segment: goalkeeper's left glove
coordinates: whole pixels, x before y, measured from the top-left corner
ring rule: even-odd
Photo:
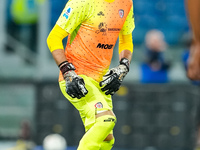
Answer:
[[[103,81],[102,81],[99,83],[100,87],[104,87],[100,89],[103,91],[107,91],[104,93],[107,95],[111,94],[112,95],[117,91],[118,91],[123,80],[126,75],[129,71],[129,65],[130,63],[128,59],[124,58],[123,57],[120,61],[120,62],[119,66],[116,67],[109,70],[103,77]]]

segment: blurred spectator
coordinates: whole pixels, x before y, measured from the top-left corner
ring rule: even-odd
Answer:
[[[37,33],[39,13],[39,5],[46,0],[7,0],[7,25],[8,33],[13,37],[21,42],[26,46],[33,52],[37,52],[36,48],[37,37]],[[50,12],[49,14],[51,19],[49,24],[51,29],[54,26],[65,5],[68,0],[49,0],[50,8]],[[13,52],[13,48],[8,45],[7,46],[7,52]]]
[[[31,127],[29,122],[25,120],[26,121],[22,121],[20,129],[21,129],[20,131],[18,140],[16,141],[16,145],[13,147],[6,150],[32,150],[35,146],[34,142],[32,142],[31,137]]]
[[[43,142],[43,146],[44,150],[65,150],[67,148],[67,144],[65,138],[58,134],[51,134],[47,136],[46,136]]]
[[[9,13],[8,17],[9,16],[10,16],[7,21],[8,33],[21,42],[31,50],[34,52],[36,52],[36,48],[37,28],[37,23],[39,14],[39,10],[38,12],[40,2],[45,1],[43,0],[10,0],[7,2]]]
[[[166,83],[169,81],[168,76],[168,70],[170,66],[171,65],[167,62],[166,61],[164,57],[164,51],[166,48],[166,43],[164,39],[164,35],[161,31],[157,30],[149,30],[151,31],[147,32],[145,39],[145,44],[146,50],[145,61],[142,63],[141,68],[141,82],[144,83]]]
[[[38,16],[38,4],[37,0],[12,0],[11,7],[11,13],[13,20],[16,24],[26,25],[35,24],[37,22]]]
[[[21,125],[21,128],[19,136],[20,139],[26,140],[28,140],[26,141],[31,140],[32,136],[31,138],[32,134],[31,136],[31,130],[30,123],[27,121],[23,121]]]

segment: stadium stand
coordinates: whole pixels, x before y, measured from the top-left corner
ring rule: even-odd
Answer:
[[[134,40],[135,44],[140,44],[143,42],[145,33],[150,29],[154,28],[157,29],[161,30],[165,35],[167,43],[174,45],[175,44],[180,44],[180,40],[182,35],[189,30],[186,16],[185,11],[184,4],[182,0],[175,0],[177,1],[169,0],[150,0],[152,1],[146,0],[142,0],[138,1],[134,0],[134,8],[135,18],[136,28],[133,34],[134,34],[135,39]]]

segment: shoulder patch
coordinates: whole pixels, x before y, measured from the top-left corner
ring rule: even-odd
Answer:
[[[64,16],[67,20],[68,19],[70,14],[71,14],[72,10],[71,6],[70,8],[69,6],[66,11],[63,15],[63,18]]]

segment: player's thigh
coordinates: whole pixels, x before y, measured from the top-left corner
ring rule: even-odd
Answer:
[[[88,94],[84,97],[80,99],[75,98],[71,98],[66,92],[65,90],[66,88],[65,82],[64,80],[59,82],[60,88],[63,94],[74,106],[79,112],[85,126],[86,130],[87,130],[94,124],[95,120],[95,115],[99,113],[104,112],[108,110],[112,110],[112,100],[110,95],[105,95],[101,90],[99,86],[98,82],[97,82],[91,78],[84,76],[81,75],[85,82],[85,85],[88,91]]]

